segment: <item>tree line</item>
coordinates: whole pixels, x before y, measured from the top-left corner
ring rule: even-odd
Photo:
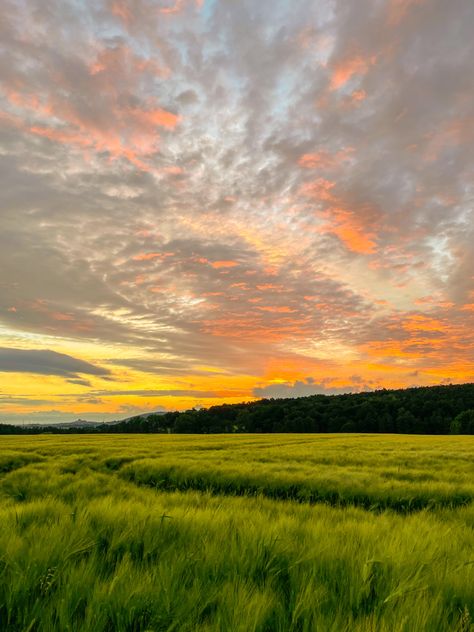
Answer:
[[[353,394],[331,395],[315,395],[306,397],[279,399],[264,399],[252,402],[218,405],[203,409],[195,409],[179,412],[143,415],[112,424],[102,424],[88,428],[22,427],[0,424],[0,434],[34,434],[48,432],[60,434],[111,433],[287,433],[336,433],[340,432],[424,434],[474,434],[474,384],[464,384],[391,390],[382,390]]]

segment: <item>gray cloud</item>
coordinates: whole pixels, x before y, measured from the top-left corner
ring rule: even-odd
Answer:
[[[10,348],[0,347],[0,372],[25,373],[31,373],[45,375],[52,375],[68,377],[73,377],[77,374],[86,374],[100,376],[109,374],[108,370],[76,358],[49,350],[39,350]]]
[[[89,387],[92,385],[91,384],[88,380],[84,379],[76,378],[74,379],[70,379],[66,380],[67,382],[68,383],[81,386]]]
[[[334,395],[338,394],[359,392],[373,390],[368,384],[362,384],[357,380],[358,383],[342,387],[334,387],[328,386],[328,381],[317,383],[313,378],[309,377],[304,380],[297,380],[293,383],[286,383],[272,384],[261,387],[257,387],[253,389],[253,393],[256,397],[263,398],[282,398],[303,397],[320,394],[327,395]]]
[[[33,398],[25,397],[0,396],[0,409],[12,406],[23,405],[30,406],[34,406],[51,405],[52,402],[49,400]]]
[[[134,395],[140,397],[176,397],[207,398],[218,398],[220,395],[218,391],[204,391],[189,389],[178,389],[142,390],[136,389],[138,390],[109,390],[96,391],[92,394],[104,397],[110,397]],[[235,395],[236,397],[245,395],[245,392],[235,391]]]

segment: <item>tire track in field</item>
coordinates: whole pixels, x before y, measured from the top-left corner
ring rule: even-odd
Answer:
[[[220,481],[205,475],[181,476],[174,470],[163,470],[146,474],[142,471],[138,472],[131,468],[124,468],[118,472],[119,477],[138,486],[151,488],[159,492],[194,491],[220,496],[261,496],[278,501],[291,501],[313,505],[322,504],[340,508],[349,507],[356,507],[373,512],[392,511],[399,514],[407,514],[424,510],[430,511],[442,508],[452,509],[469,505],[473,499],[470,494],[460,492],[434,498],[420,495],[408,496],[379,496],[370,493],[350,492],[333,488],[309,488],[295,484],[284,485],[280,484],[268,484],[234,481],[224,478]]]

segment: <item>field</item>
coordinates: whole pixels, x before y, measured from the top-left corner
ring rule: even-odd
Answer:
[[[0,437],[0,629],[14,632],[191,631],[253,632],[314,631],[405,632],[472,631],[474,623],[474,437],[378,435],[127,435],[63,436],[44,435],[33,437]]]

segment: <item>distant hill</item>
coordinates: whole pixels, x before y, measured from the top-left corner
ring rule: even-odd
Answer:
[[[72,422],[68,422],[57,424],[58,427],[67,428],[88,428],[95,427],[101,425],[101,422],[97,422],[78,419],[78,420]]]
[[[79,419],[71,422],[60,422],[53,424],[57,428],[67,429],[82,428],[90,428],[100,426],[105,422],[91,421]],[[49,428],[51,424],[43,423],[30,423],[28,424],[22,424],[21,428],[42,428]]]
[[[149,417],[160,416],[166,414],[166,411],[158,411],[154,412],[149,412],[143,413],[117,421],[113,421],[108,423],[115,425],[123,423],[127,423],[133,421],[141,419],[146,421]]]
[[[70,430],[78,429],[82,430],[109,426],[128,422],[132,420],[142,419],[146,420],[149,416],[166,414],[164,411],[158,411],[156,412],[151,412],[143,413],[137,416],[129,417],[124,419],[104,422],[85,420],[80,419],[70,422],[57,422],[53,424],[43,423],[22,423],[21,426],[17,426],[10,424],[0,424],[0,434],[2,434],[2,428],[19,428],[27,430],[37,429],[40,432],[50,428]]]
[[[79,421],[48,427],[20,427],[0,425],[0,434],[29,434],[42,432],[65,433],[281,433],[289,432],[304,433],[312,432],[321,433],[353,432],[368,433],[445,434],[474,434],[474,383],[465,384],[390,390],[385,389],[366,393],[335,395],[317,395],[299,398],[267,399],[237,404],[225,404],[197,410],[193,409],[184,412],[146,413],[120,421],[100,424]]]

